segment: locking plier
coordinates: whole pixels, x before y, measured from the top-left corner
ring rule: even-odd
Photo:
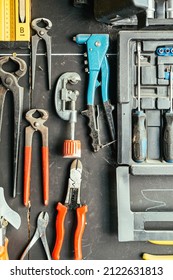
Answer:
[[[57,205],[58,214],[56,220],[56,240],[54,248],[52,254],[53,259],[58,260],[60,259],[60,254],[62,246],[64,239],[65,232],[64,225],[65,219],[67,212],[68,209],[72,210],[76,210],[77,220],[77,226],[75,231],[74,240],[74,259],[77,260],[81,260],[82,258],[82,237],[85,229],[86,221],[86,213],[88,209],[87,205],[81,205],[80,198],[81,177],[82,171],[82,166],[81,161],[76,159],[72,162],[70,172],[70,176],[68,184],[68,188],[64,206],[60,201]]]
[[[0,139],[1,137],[2,124],[3,114],[4,105],[6,94],[7,92],[11,92],[13,96],[14,108],[14,155],[13,166],[14,166],[13,170],[14,176],[13,197],[17,196],[16,195],[17,187],[17,178],[18,166],[19,152],[20,128],[23,110],[23,108],[24,88],[19,85],[19,79],[25,75],[27,70],[27,67],[25,61],[17,57],[10,56],[0,57],[0,78],[1,82],[0,87]],[[18,70],[14,72],[8,72],[3,69],[4,65],[10,61],[11,60],[16,64],[18,65]]]
[[[109,34],[78,34],[73,40],[78,44],[86,44],[87,48],[87,53],[83,54],[89,59],[84,62],[88,66],[87,70],[89,74],[89,79],[87,95],[87,110],[81,112],[89,118],[89,125],[91,132],[92,144],[94,152],[96,152],[101,148],[105,146],[101,142],[100,136],[99,119],[99,105],[96,106],[94,105],[95,93],[97,87],[101,86],[102,101],[110,133],[112,139],[111,143],[115,142],[115,131],[112,113],[113,107],[110,102],[108,94],[109,78],[109,68],[108,61],[106,55],[109,45]],[[98,79],[99,73],[101,73],[101,81]]]

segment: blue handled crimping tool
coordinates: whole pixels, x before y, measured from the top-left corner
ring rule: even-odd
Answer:
[[[76,43],[81,45],[86,43],[87,49],[87,54],[83,54],[89,58],[87,62],[88,66],[89,79],[87,95],[87,110],[83,111],[83,114],[89,118],[89,126],[91,130],[92,145],[95,153],[101,148],[105,146],[101,144],[100,136],[99,123],[98,118],[99,120],[99,105],[95,106],[94,103],[96,87],[101,86],[102,97],[103,105],[104,109],[112,140],[111,143],[115,142],[115,131],[112,113],[113,107],[109,100],[108,94],[109,72],[109,68],[108,61],[106,55],[109,45],[109,34],[78,34],[74,39]],[[101,73],[101,83],[98,79],[99,73]]]

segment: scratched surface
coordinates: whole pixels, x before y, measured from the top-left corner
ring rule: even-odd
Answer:
[[[117,31],[95,21],[91,12],[87,9],[83,10],[74,8],[69,0],[60,1],[54,0],[49,1],[43,0],[37,0],[32,2],[32,18],[41,17],[49,18],[54,23],[50,33],[52,37],[52,91],[47,91],[47,73],[45,51],[44,45],[40,42],[38,51],[40,55],[37,56],[36,80],[34,92],[30,92],[28,85],[28,75],[21,81],[25,86],[24,114],[29,108],[41,108],[49,111],[49,118],[46,124],[49,129],[50,169],[50,202],[48,207],[43,206],[42,199],[41,154],[40,150],[41,144],[40,135],[35,133],[33,143],[31,185],[31,206],[29,210],[22,205],[23,183],[23,163],[24,129],[27,124],[23,116],[22,124],[18,184],[18,190],[16,199],[12,199],[12,145],[13,141],[12,122],[12,100],[8,96],[5,109],[1,147],[1,155],[0,174],[1,184],[4,188],[7,201],[10,206],[20,214],[22,221],[21,228],[17,231],[9,225],[7,229],[7,235],[9,239],[9,253],[10,259],[19,259],[28,242],[35,232],[37,216],[42,211],[48,211],[50,220],[47,230],[47,237],[51,253],[55,242],[55,233],[56,205],[59,201],[64,202],[67,188],[70,167],[72,160],[62,158],[62,148],[63,142],[67,135],[67,124],[57,116],[54,103],[54,93],[57,80],[60,75],[68,71],[74,71],[80,74],[82,81],[75,86],[80,92],[77,102],[78,120],[76,127],[76,138],[82,141],[82,155],[81,159],[83,166],[81,197],[81,202],[88,204],[87,224],[83,239],[83,258],[87,260],[95,260],[140,259],[143,252],[160,253],[164,254],[173,252],[168,246],[161,247],[142,242],[131,242],[119,243],[117,236],[117,211],[115,173],[115,156],[110,145],[97,153],[92,152],[90,143],[89,133],[86,120],[80,113],[86,106],[86,93],[88,77],[84,71],[83,54],[86,49],[82,46],[77,46],[72,39],[74,35],[81,33],[110,33],[110,45],[108,58],[110,66],[110,98],[112,104],[116,105],[116,41]],[[66,230],[64,243],[61,253],[61,259],[73,259],[73,239],[75,227],[75,217],[74,213],[68,213],[65,225]],[[137,210],[136,200],[145,202],[141,207],[155,207],[155,202],[161,207],[165,207],[162,198],[156,198],[143,189],[143,185],[140,181],[140,188],[138,188],[139,181],[137,177],[135,182],[137,191],[133,189],[132,194],[133,198],[132,209]],[[28,259],[47,259],[40,240],[31,249]],[[20,50],[20,54],[27,62],[29,69],[29,56],[24,52]],[[164,181],[158,180],[161,189]],[[7,53],[6,49],[1,52]],[[171,183],[168,188],[172,188]]]

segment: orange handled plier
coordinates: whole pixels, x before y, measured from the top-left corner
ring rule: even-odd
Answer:
[[[52,253],[52,257],[55,261],[60,259],[60,253],[62,246],[65,234],[64,223],[68,208],[69,209],[76,209],[77,219],[77,226],[75,231],[74,240],[74,259],[77,260],[81,260],[82,258],[82,238],[84,231],[86,223],[86,215],[87,209],[88,211],[87,205],[81,205],[80,200],[80,191],[81,181],[82,165],[80,161],[81,160],[74,160],[71,165],[69,182],[68,183],[68,188],[66,197],[64,205],[59,202],[57,205],[58,214],[56,220],[56,240],[54,248]]]
[[[29,201],[30,195],[30,187],[31,167],[32,145],[32,141],[33,135],[35,131],[39,131],[41,133],[42,137],[42,161],[43,183],[43,188],[44,204],[48,206],[49,196],[49,161],[48,140],[48,127],[44,126],[44,123],[47,121],[48,117],[48,112],[42,109],[32,109],[26,113],[26,119],[30,122],[30,126],[26,127],[25,130],[25,142],[24,163],[24,205],[27,206]],[[37,118],[33,116],[36,112],[39,113],[39,117]]]

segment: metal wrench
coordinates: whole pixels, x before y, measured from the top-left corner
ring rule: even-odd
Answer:
[[[17,196],[16,195],[17,187],[17,176],[18,168],[19,148],[20,126],[22,117],[23,109],[23,104],[24,88],[20,86],[18,82],[20,78],[26,74],[27,69],[26,62],[23,60],[17,57],[10,56],[0,57],[0,78],[1,82],[0,89],[0,139],[1,137],[2,122],[4,105],[6,94],[7,92],[11,92],[13,94],[14,108],[14,162],[14,178],[13,197]],[[14,63],[18,64],[19,68],[16,72],[6,72],[3,68],[4,64],[5,64],[10,61],[11,59]]]
[[[26,255],[36,242],[40,237],[42,242],[42,243],[46,253],[48,260],[51,260],[51,257],[49,248],[46,236],[46,228],[48,224],[49,220],[49,216],[47,212],[41,212],[38,217],[37,222],[37,227],[35,233],[30,242],[24,251],[20,259],[22,260],[24,259]]]

